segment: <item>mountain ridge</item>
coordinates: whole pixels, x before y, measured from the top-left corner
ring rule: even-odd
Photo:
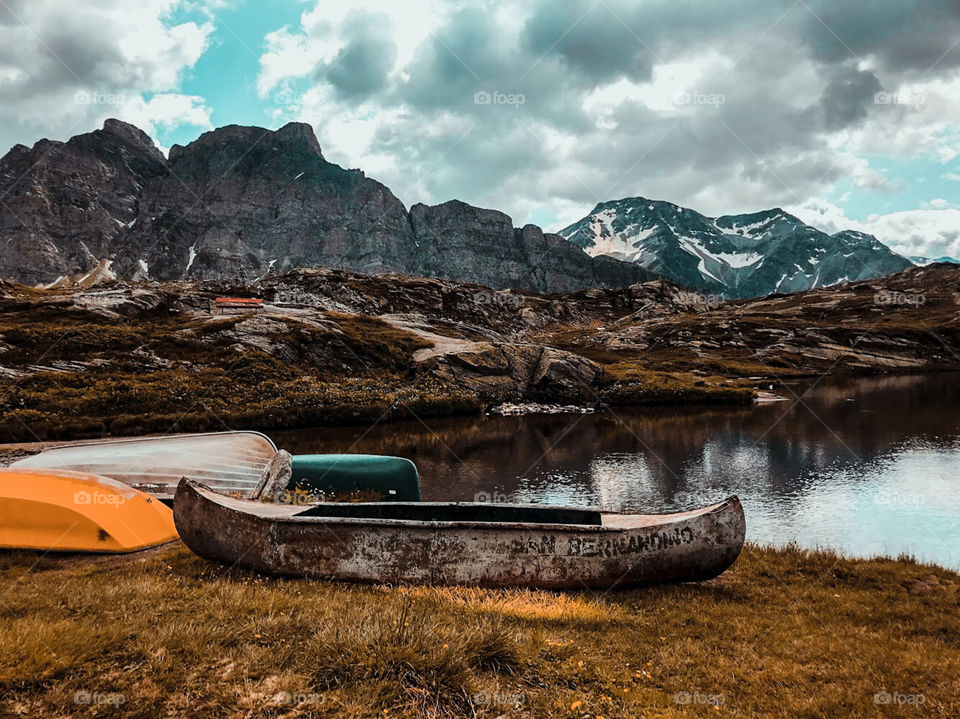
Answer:
[[[0,159],[0,242],[6,249],[0,261],[0,276],[32,285],[118,278],[127,280],[232,279],[249,282],[297,267],[325,266],[372,274],[397,273],[471,282],[493,287],[548,292],[625,286],[654,278],[645,268],[604,258],[594,259],[559,237],[532,225],[516,229],[507,215],[453,201],[434,206],[416,205],[409,211],[389,188],[357,169],[347,169],[326,160],[311,125],[291,122],[276,130],[232,124],[206,132],[187,145],[174,145],[166,158],[140,129],[118,120],[107,120],[103,128],[62,142],[41,140],[31,148],[17,146]]]
[[[109,118],[102,129],[72,137],[65,142],[41,139],[31,148],[18,144],[0,159],[0,244],[0,277],[36,285],[94,283],[107,279],[141,280],[228,279],[250,282],[298,267],[326,266],[371,274],[398,273],[477,283],[495,288],[551,292],[625,286],[662,276],[694,290],[730,298],[790,292],[889,274],[914,266],[871,236],[848,229],[828,236],[780,208],[713,218],[670,202],[637,197],[601,202],[586,217],[555,234],[531,224],[519,227],[501,211],[476,207],[456,199],[430,206],[418,202],[408,209],[387,186],[359,171],[328,162],[310,124],[291,122],[276,130],[231,124],[205,132],[185,145],[173,145],[166,158],[145,132],[128,123]]]
[[[686,286],[730,298],[761,296],[776,292],[791,292],[832,285],[840,282],[870,279],[910,268],[914,263],[892,251],[871,235],[848,229],[831,235],[808,225],[780,207],[748,213],[711,217],[669,202],[636,196],[598,203],[591,213],[558,232],[592,256],[608,255],[638,264]]]

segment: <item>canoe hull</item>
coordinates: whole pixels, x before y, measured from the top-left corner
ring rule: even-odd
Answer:
[[[177,538],[171,510],[155,499],[112,479],[91,474],[55,470],[2,468],[0,472],[0,548],[68,552],[113,553],[132,552],[170,542]]]
[[[274,505],[263,505],[219,496],[184,479],[179,486],[173,513],[182,541],[196,554],[211,560],[271,574],[365,582],[541,588],[545,589],[620,588],[669,581],[698,581],[718,576],[735,561],[744,543],[745,525],[742,508],[735,497],[702,510],[675,515],[661,515],[654,520],[634,515],[604,515],[604,525],[516,524],[505,523],[400,521],[331,517],[295,517],[296,509]]]
[[[73,444],[52,448],[13,463],[11,467],[56,469],[91,473],[113,478],[139,490],[161,497],[172,496],[181,477],[187,476],[204,483],[222,493],[248,497],[257,485],[262,473],[278,450],[269,438],[257,432],[228,432],[141,438]]]
[[[343,455],[328,454],[324,455],[295,455],[292,459],[292,474],[290,489],[299,487],[312,492],[321,492],[334,495],[359,491],[372,492],[382,495],[385,501],[418,502],[421,498],[418,470],[413,462],[405,458],[374,455],[347,454]]]

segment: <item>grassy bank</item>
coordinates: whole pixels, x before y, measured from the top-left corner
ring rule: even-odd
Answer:
[[[388,588],[269,578],[204,562],[178,544],[142,555],[94,560],[17,554],[0,555],[0,595],[5,616],[0,626],[0,712],[5,716],[88,716],[555,717],[907,717],[960,715],[959,575],[908,561],[842,559],[832,554],[748,547],[731,571],[709,583],[594,594],[438,588]]]
[[[14,376],[0,375],[0,442],[23,442],[233,429],[288,429],[479,413],[491,399],[437,378],[417,365],[412,356],[415,351],[432,343],[374,317],[323,311],[290,317],[272,315],[184,316],[159,310],[139,314],[135,320],[118,319],[84,310],[67,311],[42,303],[0,313],[0,359]],[[669,373],[643,370],[634,362],[608,364],[592,393],[593,401],[614,404],[750,402],[754,392],[748,387],[730,386],[722,376],[703,379],[690,372]]]
[[[250,428],[287,428],[354,423],[409,417],[411,411],[423,417],[479,412],[482,405],[475,396],[415,374],[411,352],[430,344],[374,318],[330,313],[309,324],[295,319],[270,320],[250,337],[239,333],[246,316],[189,320],[161,316],[141,318],[137,323],[118,322],[90,313],[76,313],[65,318],[45,308],[29,316],[11,316],[0,324],[0,335],[8,348],[2,353],[4,363],[26,374],[0,383],[0,441],[11,442]],[[81,360],[86,364],[82,371],[62,371],[62,363]],[[26,372],[38,365],[52,370]]]

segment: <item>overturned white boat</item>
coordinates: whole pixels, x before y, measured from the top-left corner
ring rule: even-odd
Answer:
[[[129,439],[78,444],[52,448],[13,463],[12,467],[66,470],[106,476],[164,499],[171,499],[181,478],[187,476],[206,485],[217,492],[242,497],[251,496],[257,488],[267,467],[277,454],[277,447],[266,435],[252,431],[227,432]]]

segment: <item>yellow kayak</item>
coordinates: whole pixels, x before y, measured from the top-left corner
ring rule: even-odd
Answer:
[[[7,548],[80,552],[119,553],[144,549],[174,540],[178,537],[171,510],[156,499],[119,481],[93,474],[61,470],[40,469],[0,468],[0,547]]]

